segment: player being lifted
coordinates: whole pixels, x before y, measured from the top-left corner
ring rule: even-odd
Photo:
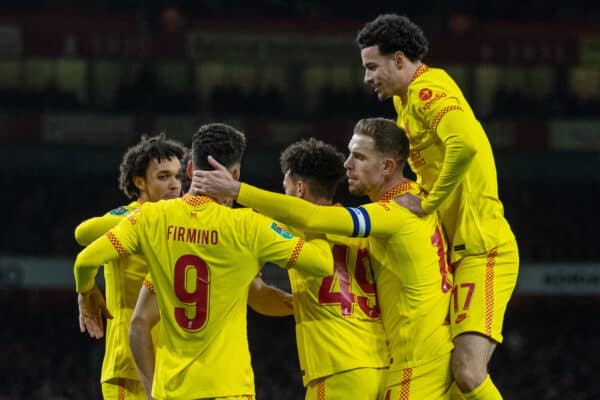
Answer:
[[[458,86],[444,70],[428,67],[422,61],[428,50],[428,43],[421,29],[406,17],[388,14],[381,15],[364,26],[359,32],[356,40],[361,50],[362,63],[365,69],[364,82],[373,88],[381,101],[392,98],[398,115],[397,124],[405,130],[410,142],[410,165],[417,175],[417,181],[428,193],[426,198],[404,195],[397,201],[418,215],[428,215],[438,211],[449,240],[449,252],[455,278],[451,311],[452,335],[455,347],[452,357],[452,372],[457,384],[467,399],[502,399],[500,394],[488,375],[487,365],[497,344],[502,342],[503,318],[518,276],[519,256],[516,240],[504,215],[502,204],[499,199],[495,164],[490,144],[482,127]]]

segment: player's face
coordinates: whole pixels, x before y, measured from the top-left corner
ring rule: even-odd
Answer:
[[[377,198],[383,183],[383,176],[384,162],[381,154],[375,148],[374,143],[374,139],[367,135],[354,134],[349,143],[348,148],[350,153],[344,165],[346,170],[346,175],[348,179],[348,184],[349,192],[354,195],[361,196],[366,195],[373,199]]]
[[[168,159],[163,159],[159,162],[157,159],[153,159],[148,166],[146,173],[146,177],[143,184],[144,188],[140,190],[142,199],[146,201],[154,202],[164,199],[171,199],[181,196],[181,180],[180,175],[181,163],[177,157],[173,157]]]
[[[285,194],[289,196],[293,196],[298,197],[297,186],[293,179],[290,177],[289,170],[285,175],[283,181],[283,186]]]
[[[399,81],[399,71],[394,57],[390,55],[382,55],[379,50],[379,46],[372,46],[361,49],[361,54],[362,64],[365,70],[364,83],[372,88],[377,95],[379,100],[383,101],[395,95],[400,94]]]

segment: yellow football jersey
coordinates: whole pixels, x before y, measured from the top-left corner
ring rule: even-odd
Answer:
[[[377,286],[377,295],[381,311],[381,316],[392,357],[388,378],[388,382],[402,379],[402,369],[420,365],[450,352],[452,348],[449,323],[447,319],[453,278],[448,272],[445,249],[446,244],[435,213],[421,218],[390,200],[404,193],[420,194],[421,189],[413,183],[408,182],[397,187],[379,201],[359,207],[318,206],[301,199],[261,190],[246,184],[241,185],[237,201],[298,229],[309,232],[318,232],[357,237],[368,237],[368,248]]]
[[[514,240],[514,236],[504,216],[503,204],[499,201],[495,163],[490,144],[484,131],[458,86],[444,70],[432,68],[422,65],[417,71],[408,88],[406,98],[394,97],[394,105],[398,115],[397,124],[406,130],[410,143],[409,163],[417,177],[417,181],[429,194],[422,204],[424,211],[438,210],[451,247],[450,252],[452,263],[466,255],[485,254],[498,245]],[[457,156],[465,143],[477,151],[470,162],[459,162]],[[444,158],[448,165],[444,168]],[[454,163],[450,169],[449,163]]]
[[[116,227],[82,251],[78,256],[74,268],[77,292],[85,292],[93,287],[97,266],[107,260],[138,251],[145,255],[153,282],[161,317],[160,331],[156,346],[156,363],[152,395],[159,399],[183,399],[254,395],[254,384],[246,333],[246,311],[249,285],[264,263],[271,262],[284,267],[296,267],[321,276],[330,274],[332,262],[330,246],[323,240],[306,242],[289,234],[275,222],[248,209],[232,209],[218,204],[208,197],[187,195],[183,198],[144,204],[136,213],[132,213]]]
[[[139,378],[129,344],[128,333],[133,312],[142,283],[147,272],[146,260],[141,256],[134,253],[126,257],[109,261],[104,266],[106,304],[114,318],[106,320],[105,351],[101,373],[101,383],[117,378],[139,380]],[[127,214],[138,209],[142,205],[135,201],[128,205],[116,208],[101,217],[94,217],[82,222],[76,229],[75,234],[76,240],[83,245],[87,245],[103,235],[110,229],[117,225]]]
[[[381,321],[379,305],[377,301],[376,290],[367,241],[364,239],[330,235],[326,237],[333,246],[334,270],[332,275],[322,278],[305,274],[297,270],[289,270],[289,277],[293,294],[297,347],[304,386],[313,380],[340,372],[358,368],[383,368],[388,366],[390,358]]]

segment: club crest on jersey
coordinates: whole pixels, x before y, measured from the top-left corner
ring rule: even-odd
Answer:
[[[428,88],[424,88],[420,90],[419,94],[419,98],[424,101],[429,100],[432,96],[432,90]]]
[[[127,213],[128,211],[129,210],[125,207],[121,206],[122,207],[119,207],[110,211],[109,213],[113,215],[122,215]]]
[[[291,233],[287,232],[284,228],[275,222],[272,222],[271,227],[272,230],[282,237],[286,239],[290,239],[293,237]]]

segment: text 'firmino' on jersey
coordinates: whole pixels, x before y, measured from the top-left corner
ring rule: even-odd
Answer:
[[[215,230],[206,230],[187,227],[169,225],[167,229],[167,240],[178,241],[200,244],[207,244],[214,245],[218,244],[218,232]]]

